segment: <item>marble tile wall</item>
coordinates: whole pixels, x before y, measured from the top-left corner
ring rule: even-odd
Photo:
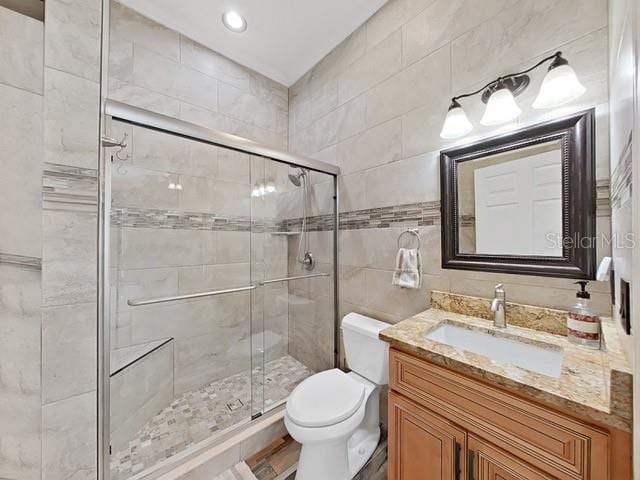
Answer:
[[[112,372],[111,385],[111,443],[113,452],[118,452],[128,446],[130,440],[135,438],[137,432],[155,415],[171,404],[174,398],[174,377],[173,373],[174,359],[174,344],[170,340],[167,344],[148,354],[137,362],[117,373]]]
[[[262,279],[286,276],[286,237],[274,235],[277,200],[274,196],[252,197],[253,184],[272,183],[278,193],[286,187],[288,167],[268,160],[113,121],[112,130],[116,136],[128,133],[128,148],[116,159],[112,182],[112,256],[113,300],[112,348],[121,348],[169,337],[175,340],[174,385],[177,395],[251,368],[251,352],[264,349],[270,359],[287,352],[287,285],[275,285],[265,290],[207,298],[195,301],[140,307],[130,307],[126,300],[174,295],[246,286]],[[265,326],[265,338],[255,333]]]
[[[119,171],[114,182],[114,203],[144,210],[150,208],[204,214],[205,223],[213,220],[217,231],[195,232],[179,220],[170,232],[147,228],[124,228],[120,230],[122,251],[119,275],[125,276],[118,288],[128,294],[149,295],[246,285],[253,279],[284,276],[286,271],[286,238],[273,236],[259,228],[271,230],[277,213],[277,203],[250,197],[261,180],[275,182],[280,191],[288,172],[264,161],[226,150],[220,150],[137,128],[130,129],[116,128],[117,135],[126,132],[132,137],[131,163]],[[209,127],[241,135],[286,150],[288,127],[288,92],[286,88],[146,18],[113,0],[111,20],[109,97],[121,101]],[[194,328],[177,329],[162,325],[158,330],[176,335],[176,391],[180,392],[246,368],[252,345],[264,349],[269,359],[287,351],[288,293],[286,286],[276,285],[265,291],[183,305],[183,315],[197,323]],[[117,346],[145,340],[157,331],[145,327],[153,312],[126,311],[121,298],[114,340]],[[217,306],[210,325],[203,324],[205,305]],[[176,322],[171,316],[163,314],[165,306],[154,311],[167,322]],[[168,192],[166,186],[172,182],[180,184],[183,190]],[[250,336],[250,332],[263,329],[266,336]],[[190,226],[194,226],[200,218],[190,215]],[[155,224],[169,223],[153,215]],[[199,245],[196,249],[185,249],[184,245]],[[248,324],[250,317],[261,325]],[[213,345],[213,337],[224,339]],[[147,249],[150,242],[159,248]]]
[[[240,66],[194,42],[145,18],[115,1],[112,6],[109,97],[118,100],[206,126],[234,133],[280,148],[287,149],[289,124],[288,89]],[[253,222],[257,217],[267,225],[272,218],[277,221],[301,215],[299,193],[287,179],[288,170],[270,162],[252,158],[249,165],[252,179],[263,178],[276,185],[276,193],[270,197],[253,198],[245,194],[258,186],[255,181],[246,182],[247,163],[222,151],[218,151],[218,162],[201,162],[198,157],[208,157],[205,151],[189,152],[188,145],[167,147],[166,140],[156,138],[138,139],[144,135],[135,130],[127,132],[134,137],[131,167],[126,169],[127,182],[118,194],[134,191],[138,208],[153,204],[160,208],[246,216],[250,206]],[[302,338],[299,328],[313,329],[315,324],[322,324],[327,342],[304,363],[313,369],[323,369],[332,364],[332,352],[326,352],[332,345],[332,324],[328,321],[313,321],[331,314],[332,302],[328,293],[319,301],[313,299],[315,293],[306,283],[292,287],[305,294],[296,297],[285,285],[279,284],[252,292],[253,320],[259,319],[262,325],[253,325],[252,331],[265,330],[264,347],[267,358],[274,358],[283,353],[297,350],[288,343],[293,338]],[[239,247],[250,238],[252,262],[239,271],[239,264],[219,266],[219,261],[203,252],[204,260],[211,261],[202,269],[193,263],[181,267],[180,285],[188,284],[187,274],[199,273],[190,286],[199,286],[197,279],[217,277],[225,273],[253,278],[271,278],[293,274],[287,268],[293,251],[297,252],[297,239],[255,232],[255,224],[250,236],[240,234],[224,239],[219,231],[216,238],[218,257],[232,263],[225,250]],[[322,176],[315,174],[311,190],[313,215],[331,211],[333,190]],[[134,326],[137,321],[127,314],[118,317],[117,343],[121,341]],[[191,354],[187,371],[194,372],[208,363]],[[353,125],[365,112],[361,103],[348,110]],[[183,191],[168,196],[164,185],[171,181],[183,184]],[[342,90],[343,97],[357,96],[360,86],[356,83]],[[316,342],[297,343],[300,359],[309,348],[316,349]],[[397,54],[397,43],[390,43],[383,50],[390,59]],[[193,381],[216,374],[205,368]],[[361,73],[366,76],[376,65],[362,64]],[[330,119],[326,119],[327,137],[335,127]],[[320,260],[326,270],[331,263],[331,255]],[[187,357],[177,341],[177,358]],[[173,231],[174,244],[184,242]],[[210,195],[218,192],[222,195],[218,202]],[[220,363],[226,371],[231,367],[226,361]],[[202,201],[209,192],[209,202],[203,206]],[[184,176],[186,166],[194,173]],[[169,248],[166,256],[176,260]],[[191,344],[188,349],[193,352],[198,346]],[[235,197],[237,202],[225,201]]]
[[[439,201],[438,151],[447,145],[437,135],[450,97],[563,48],[589,92],[569,111],[596,105],[598,130],[598,179],[609,178],[607,79],[607,14],[604,0],[492,0],[481,4],[468,0],[392,0],[289,90],[113,2],[109,94],[114,99],[243,136],[341,165],[342,212]],[[7,200],[27,206],[22,210],[4,209],[0,225],[25,225],[0,239],[0,258],[14,260],[0,264],[0,274],[10,279],[0,294],[0,313],[11,330],[4,337],[36,345],[29,358],[39,358],[42,337],[42,379],[38,362],[19,363],[19,378],[3,369],[1,395],[41,418],[31,425],[0,422],[14,440],[1,443],[0,477],[39,478],[51,480],[96,478],[95,368],[96,230],[95,179],[98,159],[100,0],[50,0],[46,2],[46,27],[0,8],[0,61],[13,67],[0,71],[0,103],[5,114],[2,129],[13,133],[0,138],[1,162],[13,162],[20,177],[0,179]],[[566,280],[440,270],[439,225],[422,225],[426,285],[418,292],[393,291],[389,281],[399,226],[341,231],[341,313],[359,310],[393,322],[425,308],[429,289],[490,296],[494,282],[504,281],[511,301],[563,307],[572,299],[573,286]],[[127,188],[119,192],[126,201],[162,204],[164,209],[179,208],[216,213],[219,205],[200,202],[204,191],[214,200],[253,188],[241,181],[244,163],[218,154],[216,162],[203,162],[199,152],[186,151],[153,168],[143,162],[129,168],[129,188],[141,189],[145,195],[126,198]],[[218,277],[216,258],[237,258],[240,245],[275,245],[280,253],[287,240],[262,233],[241,239],[220,231],[206,239],[201,231],[176,231],[159,240],[180,250],[186,241],[202,247],[182,253],[190,260],[176,264],[168,254],[147,273],[144,245],[153,245],[157,232],[137,231],[127,242],[132,275],[149,275],[154,291],[187,288]],[[289,352],[315,369],[327,368],[332,324],[323,322],[331,307],[330,277],[299,283],[272,293],[273,305],[259,298],[256,305],[272,312],[273,333],[289,335]],[[289,254],[224,263],[223,278],[245,279],[247,269],[263,275],[299,271],[291,252],[297,248],[294,237],[288,239]],[[148,311],[135,328],[130,312],[121,312],[116,338],[126,344],[158,327]],[[331,267],[330,233],[319,231],[309,235],[320,269]],[[194,169],[184,181],[196,195],[167,195],[162,186],[182,173],[180,161]],[[282,219],[300,217],[299,206],[284,195],[264,205]],[[329,183],[313,175],[314,215],[327,214]],[[593,285],[594,300],[601,313],[609,312],[608,285]],[[189,337],[210,344],[209,317],[196,314],[198,334]],[[236,320],[247,301],[239,297],[218,307]],[[183,344],[184,366],[200,365],[196,344]],[[526,107],[520,125],[539,121],[547,117]],[[538,75],[520,103],[527,106],[542,79]],[[233,201],[226,213],[239,216],[249,205]],[[33,49],[25,55],[10,47],[17,38]],[[467,110],[476,126],[482,107],[469,105]],[[610,232],[610,217],[600,216],[599,231]],[[496,132],[480,127],[466,141]],[[212,372],[196,370],[186,383]],[[148,148],[165,149],[152,138]],[[247,341],[245,331],[232,341]],[[193,302],[188,308],[208,309]]]
[[[536,123],[555,116],[595,106],[597,121],[597,180],[609,180],[609,142],[607,1],[601,0],[493,0],[482,2],[467,0],[392,0],[290,88],[289,146],[293,152],[340,165],[340,215],[354,220],[340,231],[340,314],[356,311],[394,322],[427,308],[430,289],[492,297],[494,284],[504,282],[509,300],[564,309],[573,301],[575,289],[570,280],[447,270],[440,269],[440,224],[419,226],[423,238],[424,286],[418,291],[397,290],[390,286],[397,238],[403,227],[417,222],[380,223],[379,228],[362,228],[367,222],[358,216],[372,209],[408,209],[416,204],[440,201],[439,151],[456,143],[440,139],[439,134],[451,96],[477,88],[496,77],[530,65],[561,48],[587,88],[587,94],[569,107],[551,112],[533,110],[530,106],[545,73],[541,70],[533,74],[531,87],[517,100],[524,111],[518,122],[497,129],[479,126],[484,104],[474,99],[463,104],[476,130],[459,142],[465,143],[512,128]],[[594,304],[600,313],[611,315],[609,284],[591,283]],[[608,235],[611,230],[611,214],[599,211],[597,232]],[[609,245],[599,246],[598,257],[610,254]]]
[[[316,263],[315,268],[311,271],[305,269],[298,259],[300,235],[289,236],[288,245],[288,276],[301,276],[316,273],[327,273],[328,276],[293,281],[289,282],[289,354],[314,371],[321,371],[334,367],[334,288],[334,228],[333,181],[329,175],[320,174],[310,178],[314,183],[309,190],[307,202],[310,222],[308,228],[308,247]],[[301,205],[303,193],[299,188],[288,192],[288,203]],[[286,228],[293,232],[298,232],[302,229],[299,220],[291,223],[285,221]],[[320,218],[319,224],[314,222]]]
[[[288,128],[288,92],[287,88],[232,61],[176,32],[166,28],[116,1],[112,0],[110,51],[109,98],[215,129],[239,135],[275,147],[286,149]]]
[[[41,282],[39,269],[0,262],[0,402],[2,406],[0,413],[0,478],[15,479],[40,479],[41,455],[41,408],[40,349],[41,325],[40,310]]]
[[[0,6],[0,129],[4,132],[0,136],[0,187],[3,192],[0,211],[0,323],[0,437],[0,478],[12,480],[39,480],[42,458],[41,353],[41,273],[42,239],[40,187],[40,172],[42,168],[43,65],[44,31],[42,22]]]
[[[178,394],[250,368],[254,352],[265,350],[265,361],[288,352],[288,288],[278,284],[252,292],[180,303],[134,308],[128,307],[126,300],[248,285],[261,279],[286,276],[287,238],[270,234],[275,231],[279,192],[288,189],[287,168],[270,161],[115,122],[109,128],[115,138],[127,132],[130,146],[119,155],[127,161],[116,161],[113,180],[114,221],[112,250],[113,310],[116,314],[112,332],[112,346],[120,347],[165,337],[174,337],[174,390]],[[212,128],[237,134],[286,150],[288,127],[288,89],[180,35],[146,18],[113,0],[111,9],[108,97],[113,99]],[[251,196],[257,187],[268,183],[278,189],[269,196]],[[169,189],[169,184],[179,185],[181,189]],[[251,333],[265,329],[264,336]]]
[[[610,157],[612,208],[612,233],[618,240],[613,246],[613,266],[615,273],[615,303],[614,314],[628,357],[633,358],[632,336],[625,333],[620,319],[621,294],[620,281],[632,282],[632,245],[628,240],[633,231],[632,190],[632,166],[634,162],[632,144],[632,133],[634,126],[634,101],[637,102],[637,93],[634,89],[634,75],[628,73],[637,71],[638,52],[634,50],[633,2],[625,0],[609,1],[609,16],[610,20],[609,31],[610,39],[609,46],[609,87],[611,107],[610,138]]]
[[[42,453],[42,479],[52,480],[75,479],[90,480],[96,478],[97,444],[96,380],[97,308],[97,180],[99,132],[101,0],[52,0],[45,3],[44,54],[44,107],[43,120],[44,142],[44,167],[40,178],[42,201],[42,424],[43,430]]]

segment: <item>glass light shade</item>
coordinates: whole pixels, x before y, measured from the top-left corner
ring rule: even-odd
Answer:
[[[521,114],[521,110],[518,106],[510,90],[506,88],[502,88],[497,90],[490,96],[483,116],[480,123],[486,126],[499,125],[510,121],[516,118]]]
[[[564,64],[556,67],[549,70],[544,79],[539,92],[532,106],[537,109],[552,108],[568,103],[578,98],[584,94],[586,90],[584,86],[580,83],[574,70],[568,64]]]
[[[473,126],[468,119],[466,114],[460,105],[456,106],[452,106],[447,113],[443,127],[440,133],[440,137],[446,139],[453,139],[461,137],[467,134],[473,130]]]

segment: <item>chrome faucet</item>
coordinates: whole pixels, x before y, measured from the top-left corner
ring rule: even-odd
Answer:
[[[498,284],[495,288],[494,298],[491,304],[491,311],[494,312],[494,327],[499,328],[506,328],[505,307],[505,291],[503,288],[503,284]]]

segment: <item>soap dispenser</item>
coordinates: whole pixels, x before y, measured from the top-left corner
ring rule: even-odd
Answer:
[[[576,293],[577,301],[569,310],[567,319],[568,337],[569,341],[594,349],[601,349],[601,319],[591,308],[589,304],[590,295],[586,288],[588,281],[579,281],[575,283],[580,285],[580,290]]]

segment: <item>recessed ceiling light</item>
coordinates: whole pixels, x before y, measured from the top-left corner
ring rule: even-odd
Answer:
[[[244,32],[247,28],[247,23],[244,17],[235,11],[231,10],[224,13],[222,17],[222,21],[225,26],[230,30],[237,33]]]

